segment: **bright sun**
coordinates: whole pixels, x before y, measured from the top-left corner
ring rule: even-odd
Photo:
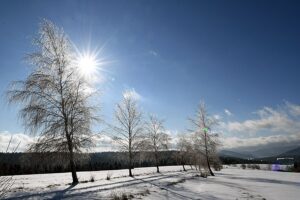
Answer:
[[[104,78],[102,72],[104,71],[102,67],[106,64],[106,63],[105,59],[101,57],[99,59],[100,50],[90,51],[91,50],[84,51],[80,51],[75,47],[77,54],[77,58],[75,61],[75,65],[80,76],[85,79],[88,83],[93,84],[98,83],[98,82],[103,80]]]
[[[94,74],[98,72],[97,71],[98,63],[95,57],[96,56],[89,55],[87,54],[82,56],[78,59],[78,63],[79,73],[86,78],[90,78],[90,76],[96,75]]]

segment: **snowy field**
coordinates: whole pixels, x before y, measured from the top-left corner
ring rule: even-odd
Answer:
[[[71,174],[67,173],[28,175],[14,176],[15,184],[7,199],[107,199],[112,199],[113,196],[118,196],[124,194],[133,199],[161,200],[166,199],[201,199],[205,200],[220,199],[234,200],[240,199],[295,200],[300,198],[300,173],[276,172],[260,170],[242,169],[231,167],[226,167],[221,171],[216,173],[215,177],[204,178],[197,176],[198,172],[191,170],[183,172],[181,166],[169,166],[167,167],[161,167],[161,174],[155,173],[156,168],[137,168],[133,170],[135,177],[131,178],[127,176],[129,170],[94,171],[96,172],[78,172],[80,183],[74,187],[70,185],[71,181]],[[111,174],[111,179],[106,181],[107,173]],[[89,182],[92,175],[96,182]]]

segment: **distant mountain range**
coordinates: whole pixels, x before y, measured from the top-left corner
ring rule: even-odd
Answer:
[[[300,156],[300,146],[296,148],[281,154],[276,157],[291,157]]]
[[[260,158],[281,157],[300,157],[300,146],[295,146],[291,147],[285,147],[267,148],[263,148],[256,150],[252,151],[246,150],[248,151],[238,150],[221,150],[219,153],[220,156],[227,157],[231,157],[245,159],[256,159]]]
[[[242,153],[237,152],[228,150],[221,150],[219,153],[220,156],[227,157],[231,157],[245,159],[250,159],[255,157],[252,154]]]

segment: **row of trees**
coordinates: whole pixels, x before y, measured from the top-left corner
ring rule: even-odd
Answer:
[[[155,164],[157,168],[157,172],[159,172],[159,156],[158,152],[164,150],[168,150],[170,138],[169,135],[165,133],[165,129],[162,121],[153,115],[150,116],[148,121],[144,122],[142,118],[142,114],[137,105],[137,101],[131,93],[124,91],[122,102],[118,104],[115,111],[116,125],[113,125],[112,128],[114,134],[113,138],[119,146],[122,151],[128,152],[129,176],[133,176],[132,171],[133,166],[132,163],[135,153],[141,151],[149,151],[154,152]]]
[[[127,91],[123,95],[123,99],[121,103],[117,104],[115,115],[117,125],[113,126],[114,132],[116,134],[113,139],[117,142],[123,151],[128,152],[129,176],[132,176],[132,161],[135,153],[141,151],[148,151],[153,152],[153,155],[158,173],[159,169],[160,156],[159,151],[168,150],[171,138],[165,131],[164,122],[155,116],[151,115],[147,121],[143,123],[142,114],[139,110],[136,100]],[[208,169],[210,175],[215,176],[211,168],[211,163],[218,163],[217,148],[219,144],[218,139],[218,134],[211,131],[218,123],[216,119],[208,114],[204,102],[201,102],[194,117],[189,119],[192,127],[189,131],[189,134],[181,135],[176,145],[179,152],[177,159],[183,166],[187,164],[196,166],[196,168],[200,170],[202,168]]]
[[[70,168],[67,155],[63,155],[64,153],[55,152],[49,153],[35,153],[24,152],[20,153],[0,153],[0,181],[2,176],[11,175],[33,174],[54,173],[69,172]],[[128,154],[125,152],[115,151],[117,152],[106,152],[82,153],[79,155],[75,154],[75,158],[81,158],[75,160],[76,166],[76,170],[81,171],[115,170],[122,169],[128,169]],[[133,168],[142,167],[152,167],[157,166],[152,152],[148,151],[142,151],[140,152],[136,152],[132,164]],[[169,151],[159,151],[159,166],[176,165],[181,164],[177,157],[178,151],[167,150]]]
[[[54,24],[44,19],[41,24],[39,34],[33,43],[37,46],[37,51],[28,55],[27,58],[29,62],[33,67],[32,71],[24,81],[18,81],[13,83],[8,92],[8,98],[10,103],[21,103],[23,107],[20,112],[22,118],[27,131],[38,134],[38,140],[28,148],[32,152],[60,152],[67,153],[73,180],[73,184],[77,184],[78,180],[76,172],[75,156],[82,152],[82,150],[94,146],[93,139],[96,135],[92,133],[91,128],[93,123],[100,120],[96,115],[97,111],[97,107],[92,105],[92,100],[95,93],[91,92],[88,80],[81,76],[74,47],[62,29],[57,28]],[[158,173],[159,171],[159,151],[168,149],[170,138],[165,132],[163,121],[153,115],[145,123],[142,114],[138,107],[137,100],[130,92],[124,92],[122,101],[116,106],[115,113],[116,124],[110,125],[109,133],[121,150],[128,153],[128,163],[129,175],[132,176],[133,158],[136,152],[141,151],[149,151],[153,152]],[[195,117],[191,119],[193,127],[189,136],[180,139],[179,144],[183,159],[190,159],[188,164],[198,165],[194,161],[204,159],[211,175],[213,175],[210,165],[211,159],[214,157],[217,143],[214,138],[218,135],[212,133],[212,128],[216,123],[214,119],[209,117],[205,109],[205,105],[201,104]]]

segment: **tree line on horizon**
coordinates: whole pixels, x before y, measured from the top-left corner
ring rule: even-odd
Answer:
[[[27,55],[26,58],[33,69],[25,80],[13,82],[7,93],[8,102],[22,105],[20,113],[25,129],[30,133],[38,136],[37,141],[29,146],[28,152],[35,153],[43,153],[58,152],[65,156],[64,160],[72,174],[73,184],[78,184],[77,172],[83,150],[95,146],[93,138],[100,136],[92,131],[93,124],[104,121],[97,116],[99,108],[93,104],[97,93],[92,90],[89,81],[80,74],[76,61],[76,52],[70,40],[62,29],[47,20],[42,20],[38,34],[34,41],[36,51]],[[146,120],[139,107],[137,98],[129,91],[124,91],[122,101],[115,106],[115,122],[108,125],[107,133],[113,140],[126,157],[129,176],[133,176],[132,170],[135,164],[135,159],[139,152],[146,152],[151,153],[153,165],[157,167],[157,173],[162,161],[162,152],[168,150],[171,137],[165,132],[164,121],[155,115],[150,115]],[[180,135],[177,145],[176,158],[185,170],[185,165],[193,166],[200,171],[206,169],[210,175],[215,176],[210,166],[218,161],[217,148],[219,144],[218,135],[213,130],[218,123],[216,119],[208,114],[205,104],[201,102],[194,117],[190,118],[191,128],[188,133]]]
[[[68,161],[67,163],[68,156],[59,154],[66,154],[64,153],[53,152],[51,153],[27,153],[0,153],[0,176],[29,175],[31,174],[58,173],[69,172],[70,168]],[[128,161],[126,152],[100,152],[98,153],[85,153],[75,156],[81,158],[76,161],[76,171],[92,171],[111,170],[128,169]],[[167,166],[182,165],[182,171],[190,169],[194,169],[194,166],[187,163],[183,163],[179,156],[179,151],[169,150],[171,151],[160,151],[159,154],[160,157],[159,166]],[[132,163],[134,168],[147,167],[156,167],[155,159],[152,152],[137,152]],[[213,162],[212,167],[216,170],[221,169],[221,162]]]

